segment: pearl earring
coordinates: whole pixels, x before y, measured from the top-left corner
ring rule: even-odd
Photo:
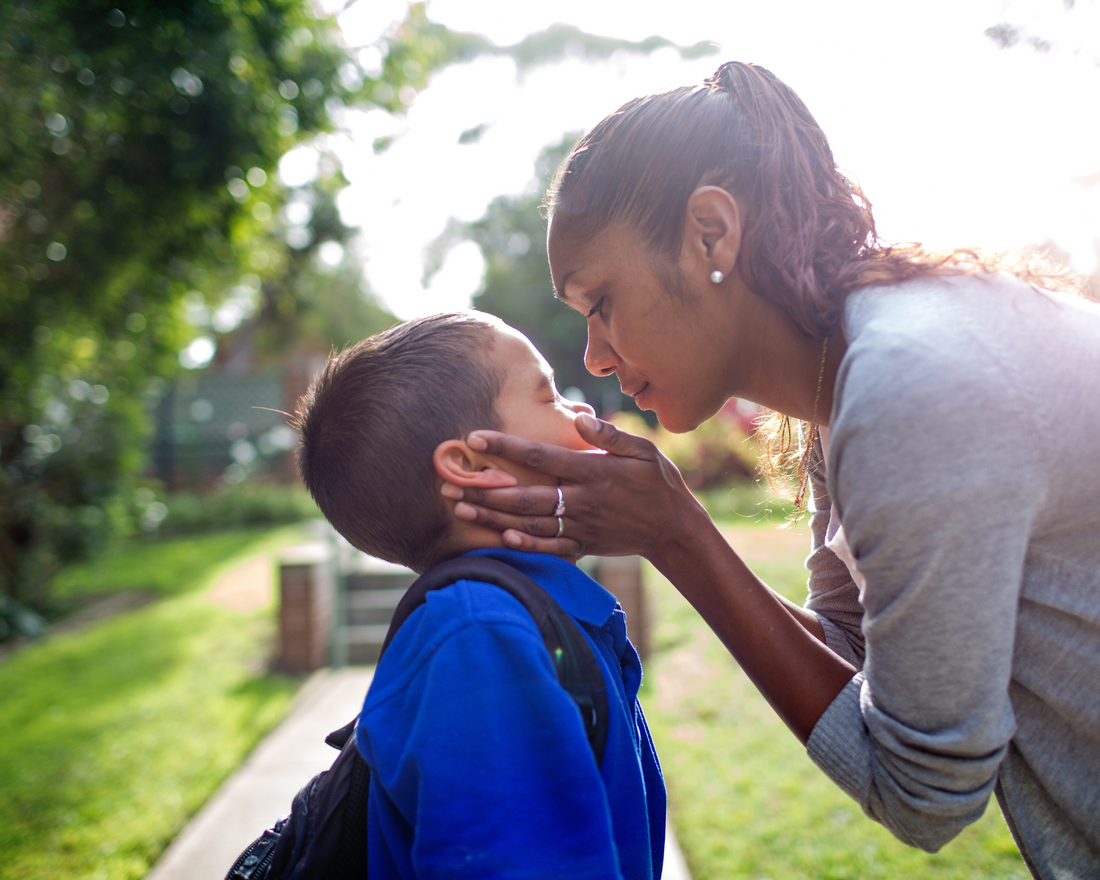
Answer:
[[[725,277],[721,270],[716,269],[712,272],[710,276],[710,280],[715,284],[721,284]]]

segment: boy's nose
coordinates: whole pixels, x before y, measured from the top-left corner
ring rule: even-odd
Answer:
[[[578,414],[584,413],[592,416],[596,415],[594,408],[589,403],[572,401],[569,404],[569,409],[575,413]]]

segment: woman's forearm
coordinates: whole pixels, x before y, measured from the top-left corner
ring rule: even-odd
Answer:
[[[815,616],[777,595],[745,565],[704,512],[700,510],[648,555],[650,562],[671,581],[706,621],[786,724],[804,744],[821,716],[857,670],[825,646],[821,627]]]

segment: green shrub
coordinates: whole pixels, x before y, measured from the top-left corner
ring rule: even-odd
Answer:
[[[640,415],[623,412],[612,417],[611,421],[623,430],[648,438],[677,466],[692,491],[704,490],[737,482],[747,482],[756,475],[756,450],[748,436],[737,423],[720,414],[702,424],[693,431],[677,435],[659,426],[651,429]]]
[[[289,523],[320,517],[320,513],[304,487],[248,482],[222,488],[211,494],[177,493],[167,496],[161,506],[146,511],[142,526],[149,531],[163,536],[189,534],[234,528],[246,528]]]

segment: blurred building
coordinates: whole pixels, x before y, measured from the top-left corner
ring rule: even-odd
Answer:
[[[218,483],[238,483],[250,477],[286,483],[297,482],[292,453],[298,439],[296,431],[290,427],[288,414],[293,413],[312,376],[323,366],[323,357],[294,357],[279,367],[243,372],[216,367],[182,374],[166,386],[155,407],[150,454],[150,474],[170,489],[198,489]]]

